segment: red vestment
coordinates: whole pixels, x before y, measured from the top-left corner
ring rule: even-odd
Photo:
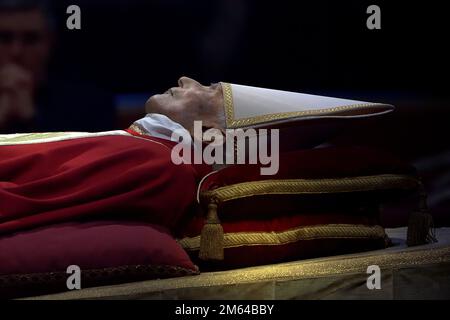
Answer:
[[[145,138],[128,135],[108,135],[110,136],[89,137],[42,143],[6,145],[0,146],[0,233],[10,232],[39,225],[88,216],[107,214],[109,218],[114,217],[141,216],[150,222],[174,228],[195,200],[196,184],[200,176],[192,165],[174,165],[171,160],[171,147],[175,144],[165,140],[149,137]]]

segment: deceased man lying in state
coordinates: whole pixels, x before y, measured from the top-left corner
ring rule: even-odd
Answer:
[[[0,135],[0,234],[58,221],[94,215],[134,215],[144,217],[147,221],[171,228],[177,226],[183,213],[190,209],[195,201],[196,187],[199,180],[211,170],[208,165],[174,164],[171,158],[171,150],[179,141],[171,135],[175,131],[194,136],[194,121],[201,121],[202,131],[215,128],[221,132],[229,129],[246,128],[282,127],[302,119],[327,118],[331,119],[346,118],[362,118],[389,113],[393,106],[289,92],[223,83],[205,86],[190,78],[182,77],[178,81],[178,86],[171,88],[164,93],[152,96],[146,103],[147,116],[136,121],[128,129],[93,133],[79,132],[58,132]],[[288,140],[304,139],[303,135],[296,135]]]
[[[174,129],[193,131],[193,120],[202,120],[205,126],[223,129],[224,125],[222,89],[220,85],[203,86],[191,79],[183,77],[178,80],[179,87],[169,89],[166,93],[151,97],[146,105],[149,116],[136,122],[134,126],[139,132],[129,129],[94,133],[66,132],[0,135],[0,233],[8,232],[41,224],[93,214],[124,214],[147,215],[150,221],[170,226],[176,225],[178,216],[190,206],[194,200],[196,184],[203,173],[198,172],[197,168],[189,165],[175,165],[171,162],[170,151],[174,143],[170,141],[171,133]]]

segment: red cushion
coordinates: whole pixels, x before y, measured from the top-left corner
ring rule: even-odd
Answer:
[[[266,218],[258,218],[256,214],[252,214],[250,218],[230,219],[226,217],[221,220],[222,225],[225,233],[230,232],[272,232],[270,231],[279,232],[284,231],[299,226],[323,225],[328,224],[344,224],[376,225],[379,221],[377,211],[358,211],[350,212],[350,207],[347,212],[333,211],[320,213],[314,212],[288,215],[280,213],[274,217]],[[185,226],[183,234],[188,237],[194,237],[200,233],[206,219],[201,216],[196,216]]]
[[[300,214],[285,214],[279,213],[275,216],[269,217],[260,217],[254,213],[247,216],[251,218],[239,218],[235,215],[222,218],[221,222],[224,232],[224,259],[220,261],[204,261],[198,258],[199,248],[199,237],[205,221],[203,216],[197,215],[185,226],[183,235],[179,237],[179,242],[191,256],[194,262],[200,266],[201,270],[227,269],[282,262],[299,259],[364,251],[385,248],[387,244],[383,228],[379,226],[378,211],[374,209],[366,209],[348,208],[344,210],[334,210],[319,212],[304,212]],[[286,233],[298,230],[296,235],[286,239]],[[271,238],[274,233],[281,235],[276,240],[264,240]],[[244,236],[239,241],[239,234]]]
[[[364,238],[350,238],[322,239],[306,240],[294,242],[281,246],[266,245],[252,246],[240,246],[224,249],[224,261],[205,261],[198,259],[198,255],[192,254],[193,261],[199,264],[202,272],[224,270],[262,265],[285,262],[344,254],[348,254],[374,250],[385,249],[387,239],[380,237],[376,239]]]
[[[69,265],[78,265],[82,271],[82,287],[135,280],[198,274],[198,269],[191,261],[186,253],[175,241],[166,228],[150,224],[127,222],[102,221],[102,222],[67,223],[45,227],[0,237],[0,296],[36,294],[51,291],[66,291],[66,270]]]
[[[260,175],[260,164],[233,165],[220,170],[207,177],[202,183],[200,191],[211,190],[219,187],[243,182],[264,180],[285,179],[324,179],[374,175],[385,174],[394,174],[415,175],[416,171],[414,167],[387,153],[372,149],[361,147],[329,147],[325,148],[320,148],[294,151],[280,154],[279,163],[279,171],[274,175]]]
[[[362,207],[373,206],[409,193],[417,188],[418,184],[415,168],[408,164],[390,155],[380,151],[361,147],[329,147],[307,150],[302,150],[280,154],[278,174],[272,175],[260,175],[260,165],[233,165],[212,173],[203,179],[198,188],[199,200],[205,211],[213,196],[219,203],[219,219],[230,215],[245,217],[256,212],[258,216],[270,216],[279,212],[290,213],[344,207]],[[289,191],[279,191],[280,187],[275,185],[267,189],[261,189],[262,182],[272,183],[274,179],[277,184],[290,180],[294,180],[300,185]],[[349,179],[359,180],[357,187],[349,183]],[[337,188],[328,186],[324,180],[331,181]],[[309,183],[323,184],[323,186],[310,186]],[[257,211],[253,210],[257,206]]]
[[[203,213],[186,224],[180,235],[180,243],[192,256],[201,268],[231,268],[321,256],[382,248],[386,247],[386,236],[379,222],[379,204],[417,188],[418,182],[414,168],[390,155],[379,151],[360,147],[328,147],[308,150],[301,150],[280,154],[278,174],[266,176],[260,174],[260,165],[234,165],[215,172],[204,178],[198,189],[199,199]],[[204,224],[204,234],[217,242],[203,242],[202,251],[203,261],[197,259],[200,250],[199,239]],[[217,217],[224,230],[223,239],[217,225]],[[206,221],[207,211],[210,204],[211,210]],[[220,262],[223,247],[224,258]]]

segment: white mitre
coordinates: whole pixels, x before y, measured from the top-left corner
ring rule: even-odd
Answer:
[[[388,104],[367,102],[292,92],[226,83],[222,82],[225,114],[227,128],[263,127],[272,126],[276,124],[295,122],[301,120],[322,118],[367,118],[386,114],[394,110],[393,106]]]

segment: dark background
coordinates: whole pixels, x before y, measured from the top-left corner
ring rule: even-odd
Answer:
[[[65,71],[82,72],[117,91],[142,91],[161,90],[173,85],[180,75],[186,74],[205,82],[220,80],[286,89],[320,92],[353,91],[373,92],[388,91],[392,94],[400,93],[416,96],[446,97],[448,70],[448,24],[444,8],[438,3],[428,2],[424,5],[407,1],[326,1],[198,0],[194,1],[168,0],[86,1],[55,1],[55,14],[59,18],[58,29],[60,33],[59,58],[54,67]],[[66,8],[70,4],[79,4],[82,12],[82,30],[70,31],[65,28]],[[382,30],[368,30],[366,26],[366,8],[371,4],[380,5],[382,16]]]

